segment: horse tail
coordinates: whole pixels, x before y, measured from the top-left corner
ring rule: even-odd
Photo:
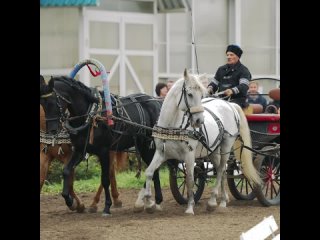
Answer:
[[[236,158],[240,160],[244,175],[246,176],[248,180],[253,182],[259,185],[261,184],[261,179],[259,173],[253,165],[252,152],[246,148],[242,148],[242,154],[241,152],[241,148],[235,146],[236,145],[240,146],[239,145],[239,140],[236,141],[236,142],[234,146],[235,151]],[[252,146],[250,131],[246,116],[245,115],[241,107],[237,104],[233,104],[239,114],[240,118],[240,135],[243,141],[243,144],[251,148]]]

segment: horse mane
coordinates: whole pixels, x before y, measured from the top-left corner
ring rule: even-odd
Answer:
[[[78,91],[86,97],[88,101],[98,103],[99,101],[93,94],[91,90],[91,89],[81,82],[74,79],[70,77],[66,76],[57,76],[51,78],[48,84],[51,90],[52,89],[53,89],[55,80],[56,81],[59,81],[64,83],[68,85],[72,88],[77,90]]]

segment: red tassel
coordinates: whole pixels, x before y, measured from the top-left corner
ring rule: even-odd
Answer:
[[[93,77],[94,76],[95,77],[101,75],[101,73],[102,72],[98,71],[93,72],[93,71],[89,65],[87,64],[86,64],[89,69],[89,70]]]

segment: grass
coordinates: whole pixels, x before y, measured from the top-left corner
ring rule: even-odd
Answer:
[[[133,189],[139,189],[143,186],[145,179],[144,171],[141,174],[141,178],[137,179],[135,176],[136,172],[128,171],[126,172],[121,172],[116,174],[117,186],[118,188]],[[100,184],[100,177],[95,176],[91,178],[86,180],[76,180],[74,183],[74,190],[76,193],[87,192],[96,192]],[[56,183],[50,184],[47,181],[43,186],[41,194],[61,194],[63,186],[61,181],[60,183]],[[161,167],[160,172],[160,177],[161,187],[169,187],[169,170],[165,167]]]

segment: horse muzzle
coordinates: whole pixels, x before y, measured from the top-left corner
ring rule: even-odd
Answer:
[[[192,115],[191,122],[191,126],[195,128],[197,128],[201,127],[201,126],[204,122],[204,117],[203,112],[199,112],[197,113],[193,113]]]
[[[47,133],[53,134],[54,135],[58,132],[59,128],[59,121],[46,121],[46,127]]]

